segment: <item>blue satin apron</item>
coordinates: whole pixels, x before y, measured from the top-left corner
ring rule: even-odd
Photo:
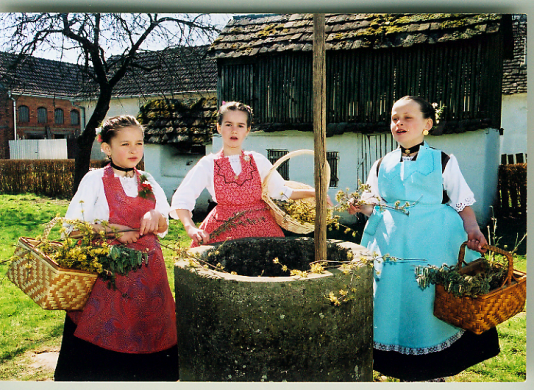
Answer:
[[[375,260],[374,285],[374,345],[377,349],[417,355],[440,351],[448,347],[462,335],[463,331],[440,320],[433,316],[434,290],[433,284],[423,291],[418,285],[415,276],[415,266],[453,264],[457,262],[460,245],[467,239],[462,220],[457,211],[446,204],[442,204],[443,190],[441,151],[429,148],[426,143],[420,147],[416,161],[401,161],[401,149],[395,150],[384,157],[379,168],[378,181],[379,196],[392,208],[397,200],[401,204],[417,202],[414,206],[406,208],[408,215],[400,211],[375,207],[365,227],[361,244],[379,255],[387,254],[402,260],[396,261]],[[472,260],[474,252],[467,251],[466,260]]]

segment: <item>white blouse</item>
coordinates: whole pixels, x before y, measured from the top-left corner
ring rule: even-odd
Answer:
[[[76,193],[70,203],[65,216],[68,219],[77,219],[92,223],[98,220],[109,221],[109,207],[105,194],[103,180],[104,168],[90,171],[84,176],[80,184]],[[155,209],[168,219],[169,205],[163,190],[150,174],[139,170],[140,175],[145,175],[152,186],[152,188],[156,201]],[[136,197],[138,193],[137,177],[127,177],[114,175],[119,178],[126,195],[130,197]],[[164,237],[168,231],[162,233],[158,233],[159,237]]]
[[[451,154],[442,174],[443,180],[443,186],[449,198],[448,204],[460,213],[466,206],[469,206],[475,203],[474,195],[464,178],[460,170],[458,162],[455,156]],[[370,191],[363,194],[361,199],[379,198],[378,183],[377,168],[378,160],[376,160],[372,167],[368,178],[366,184],[370,185]],[[376,201],[369,200],[373,203],[376,203]]]
[[[203,190],[207,189],[213,201],[217,203],[214,187],[214,160],[218,155],[212,153],[201,158],[195,166],[189,171],[172,197],[169,215],[178,220],[177,209],[184,209],[192,211],[195,205],[196,200]],[[285,186],[285,181],[277,170],[271,174],[269,181],[268,192],[271,197],[278,199],[289,199],[293,191],[291,188]],[[262,182],[267,175],[272,167],[271,162],[263,155],[253,151],[245,152],[245,155],[252,155],[257,166]],[[240,155],[232,155],[228,157],[232,168],[235,174],[239,175],[241,171],[241,166]]]

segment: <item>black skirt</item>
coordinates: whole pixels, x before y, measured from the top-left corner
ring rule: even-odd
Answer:
[[[392,351],[383,351],[374,349],[373,358],[373,369],[384,375],[397,378],[406,381],[426,381],[431,379],[456,375],[467,368],[497,355],[500,351],[497,331],[495,327],[479,335],[467,331],[455,342],[449,347],[441,351],[422,355],[407,355]]]
[[[74,336],[76,324],[66,315],[62,343],[54,377],[54,381],[178,381],[179,376],[178,350],[176,345],[164,351],[147,354],[120,353],[102,348]]]

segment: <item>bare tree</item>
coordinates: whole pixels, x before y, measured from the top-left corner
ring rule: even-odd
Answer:
[[[56,50],[60,58],[68,51],[75,50],[78,54],[77,62],[81,73],[97,87],[94,98],[97,102],[94,110],[78,140],[79,151],[75,163],[74,191],[76,191],[80,181],[89,169],[91,147],[96,135],[95,130],[105,118],[110,106],[113,89],[129,70],[141,66],[135,60],[142,46],[150,48],[151,43],[161,47],[187,46],[199,39],[211,40],[218,31],[208,14],[162,14],[68,13],[10,13],[0,15],[4,33],[9,35],[9,39],[5,45],[8,51],[19,54],[20,59],[39,50]],[[152,69],[144,68],[145,73]]]

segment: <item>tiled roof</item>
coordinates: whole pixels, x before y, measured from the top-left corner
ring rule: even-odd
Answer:
[[[137,54],[136,62],[137,66],[129,71],[119,82],[114,89],[113,97],[142,95],[149,96],[195,91],[215,91],[217,87],[217,63],[213,58],[206,58],[206,52],[209,46],[198,46],[196,47],[188,47],[170,48],[159,51],[144,51]]]
[[[479,35],[499,32],[501,18],[500,14],[325,14],[325,42],[327,50],[349,50],[361,48],[375,48],[408,47],[416,44],[444,42],[471,38]],[[275,15],[245,15],[231,19],[219,36],[210,47],[209,54],[217,58],[240,57],[266,53],[285,52],[312,51],[313,39],[313,14],[277,14]]]
[[[151,101],[140,108],[140,113],[137,119],[145,126],[145,140],[147,143],[166,144],[178,144],[201,145],[211,142],[212,131],[216,126],[217,102],[215,97],[209,98],[192,98],[183,100],[169,99],[165,100],[161,99]]]
[[[137,53],[136,66],[128,71],[115,87],[113,91],[113,97],[167,95],[175,93],[195,91],[215,91],[217,84],[217,69],[216,60],[205,56],[208,46],[170,48],[159,51],[142,51]],[[16,70],[9,69],[10,64],[16,59],[16,55],[0,52],[0,83],[17,93],[23,93],[33,95],[40,95],[70,97],[95,96],[97,87],[94,83],[82,83],[82,75],[77,65],[29,56]],[[112,63],[118,57],[111,57],[108,63]]]
[[[15,61],[18,55],[2,52],[0,52],[0,83],[4,88],[12,90],[16,94],[25,94],[41,96],[73,97],[78,93],[82,79],[81,73],[79,71],[77,65],[63,62],[28,56],[14,70],[11,66]]]
[[[503,94],[527,93],[527,74],[526,51],[527,27],[527,15],[522,14],[520,15],[514,15],[512,24],[514,41],[514,48],[513,59],[505,59],[503,65]]]

